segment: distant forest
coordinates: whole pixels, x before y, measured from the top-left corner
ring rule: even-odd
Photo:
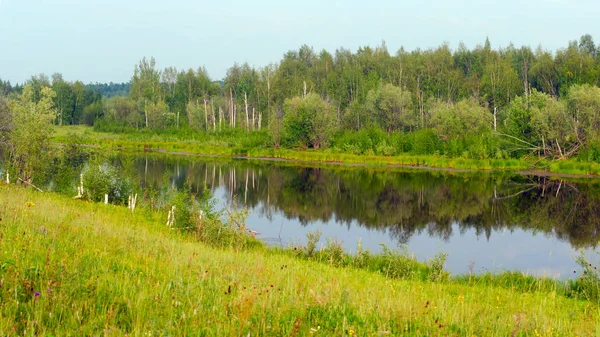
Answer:
[[[37,94],[46,85],[55,91],[56,124],[87,124],[106,131],[124,131],[138,129],[209,132],[237,129],[250,132],[262,130],[269,134],[269,146],[318,149],[334,146],[350,153],[388,155],[406,151],[406,137],[410,137],[409,152],[485,158],[508,158],[530,153],[557,158],[564,158],[585,152],[589,159],[600,160],[600,49],[590,35],[585,35],[553,53],[540,46],[534,49],[528,46],[493,49],[489,40],[471,50],[462,43],[454,51],[447,43],[432,49],[407,51],[403,47],[392,54],[384,43],[376,47],[361,47],[355,52],[341,48],[332,53],[325,50],[316,51],[308,45],[286,52],[279,63],[256,68],[246,64],[233,64],[223,80],[212,79],[204,68],[181,70],[172,67],[157,69],[154,58],[143,59],[135,66],[130,83],[88,84],[64,81],[60,74],[34,76],[24,84],[32,86]],[[22,86],[0,81],[0,96],[18,95]],[[369,132],[365,139],[351,135]]]

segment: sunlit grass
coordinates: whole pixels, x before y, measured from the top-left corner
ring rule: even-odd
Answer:
[[[122,207],[84,202],[53,194],[44,194],[0,184],[0,331],[4,334],[47,335],[153,335],[268,336],[272,335],[371,336],[383,335],[496,336],[593,336],[600,331],[600,313],[596,303],[559,296],[553,286],[524,288],[508,285],[500,287],[485,282],[457,283],[400,280],[387,278],[379,273],[351,268],[335,268],[324,262],[309,261],[265,248],[240,251],[231,249],[217,250],[199,243],[189,235],[176,232],[165,226],[165,216],[140,209],[134,214]]]

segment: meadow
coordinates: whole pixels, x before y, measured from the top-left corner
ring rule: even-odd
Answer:
[[[353,255],[335,251],[335,244],[318,247],[269,248],[251,238],[237,239],[221,235],[230,228],[219,222],[205,222],[203,230],[192,233],[166,226],[167,213],[142,207],[133,212],[124,207],[87,202],[51,193],[41,193],[1,183],[0,191],[0,335],[55,336],[81,335],[276,336],[590,336],[600,334],[597,275],[577,283],[535,278],[516,273],[453,276],[443,272],[394,273],[401,270],[430,271],[437,261],[415,262],[395,253],[377,257],[364,252]]]

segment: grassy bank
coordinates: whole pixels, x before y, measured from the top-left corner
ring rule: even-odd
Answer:
[[[53,140],[62,143],[69,143],[76,140],[88,145],[98,146],[104,148],[138,151],[157,151],[224,156],[245,156],[251,158],[272,158],[308,162],[324,162],[333,163],[356,164],[371,166],[419,166],[437,168],[446,168],[472,170],[522,170],[531,168],[533,164],[529,160],[506,159],[484,159],[480,160],[429,155],[414,155],[406,154],[398,156],[357,155],[345,153],[339,153],[328,150],[300,150],[274,149],[264,146],[267,140],[263,134],[246,134],[242,136],[230,134],[200,134],[196,133],[189,137],[167,134],[162,135],[146,134],[120,134],[96,132],[91,128],[83,126],[67,126],[58,128]]]
[[[404,154],[397,156],[363,155],[336,152],[330,149],[324,150],[305,150],[273,149],[264,145],[267,141],[264,134],[257,133],[240,135],[235,133],[209,134],[195,133],[190,135],[139,133],[138,134],[95,132],[92,128],[83,126],[66,126],[58,128],[53,140],[60,143],[71,143],[75,141],[103,148],[133,151],[159,151],[163,152],[208,155],[229,157],[240,156],[257,159],[279,159],[312,163],[330,163],[384,167],[391,166],[404,166],[440,169],[521,171],[533,169],[544,172],[573,175],[600,175],[600,163],[586,162],[573,159],[557,161],[541,160],[537,158],[507,159],[477,159],[431,155],[418,155]]]
[[[205,335],[224,336],[269,335],[376,336],[380,335],[499,336],[587,336],[600,333],[600,313],[597,303],[562,296],[555,282],[535,282],[527,289],[506,284],[500,287],[494,282],[470,282],[464,279],[450,282],[409,281],[388,278],[378,273],[352,268],[341,268],[294,257],[289,253],[259,247],[251,250],[216,249],[203,245],[189,235],[176,232],[165,226],[165,216],[140,209],[135,215],[123,207],[84,202],[53,194],[44,194],[0,184],[0,331],[6,334],[45,335]]]

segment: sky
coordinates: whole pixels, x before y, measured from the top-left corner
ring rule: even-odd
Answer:
[[[0,0],[0,79],[21,83],[36,74],[61,72],[66,80],[89,82],[124,82],[130,80],[135,66],[142,57],[154,57],[159,68],[174,66],[180,69],[206,67],[212,79],[222,79],[233,64],[247,62],[252,66],[260,67],[280,61],[284,53],[307,43],[317,51],[324,49],[332,52],[341,47],[352,50],[362,46],[378,46],[384,40],[391,54],[402,47],[407,50],[435,48],[446,41],[454,50],[462,40],[470,49],[489,38],[493,48],[528,45],[534,48],[541,45],[547,50],[556,51],[584,34],[590,34],[600,43],[600,25],[596,22],[600,14],[600,2],[593,0],[507,0],[499,1],[477,0],[360,0],[309,0],[297,1],[267,0],[215,0],[209,1],[175,0]]]

